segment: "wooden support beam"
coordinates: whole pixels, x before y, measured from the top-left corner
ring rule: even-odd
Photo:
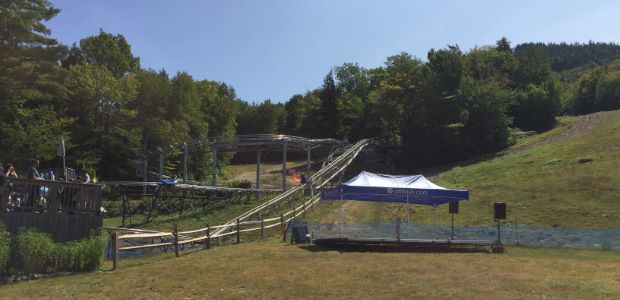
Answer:
[[[210,249],[211,239],[210,229],[210,225],[208,223],[206,226],[206,238],[207,236],[206,243],[206,249]]]
[[[238,218],[236,221],[236,243],[239,244],[240,242],[240,221]]]
[[[287,169],[287,141],[285,140],[283,141],[282,156],[282,191],[285,192],[286,190]]]
[[[179,257],[179,246],[178,233],[177,226],[175,223],[174,228],[174,239],[175,253],[175,257]]]
[[[260,191],[259,193],[260,185],[260,172],[261,156],[261,152],[260,150],[256,152],[256,195],[256,199],[259,200],[260,198]]]

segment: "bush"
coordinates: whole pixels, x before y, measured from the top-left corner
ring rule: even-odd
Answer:
[[[101,228],[98,232],[94,232],[90,237],[77,241],[70,242],[66,244],[57,244],[54,253],[54,267],[55,271],[93,271],[100,267],[103,261],[105,253],[105,248],[107,244],[109,237],[106,231]]]
[[[248,180],[232,180],[228,185],[229,187],[234,188],[239,188],[248,189],[252,188],[252,182],[251,182]]]
[[[50,266],[50,260],[53,256],[55,249],[55,244],[50,235],[45,233],[38,232],[37,230],[20,228],[19,232],[15,238],[14,252],[16,264],[15,267],[19,270],[28,273],[47,273]]]
[[[16,270],[27,273],[47,273],[77,271],[93,271],[100,267],[104,259],[105,250],[109,237],[106,231],[102,229],[92,233],[90,237],[64,244],[60,243],[54,243],[50,235],[31,229],[20,229],[15,241],[14,250],[17,265],[13,266]]]
[[[4,274],[6,272],[6,268],[10,255],[10,247],[11,243],[10,242],[11,240],[10,235],[6,230],[3,224],[0,221],[0,274]]]

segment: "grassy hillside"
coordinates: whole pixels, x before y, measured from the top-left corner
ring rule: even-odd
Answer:
[[[456,225],[492,225],[492,204],[496,201],[505,201],[508,205],[508,222],[545,226],[576,227],[620,227],[620,145],[620,110],[577,117],[561,117],[553,130],[526,138],[505,151],[475,161],[465,162],[435,176],[432,180],[445,187],[470,189],[470,204],[462,203],[461,212],[456,218]],[[341,202],[322,203],[305,219],[327,223],[340,221],[339,209],[344,207],[346,223],[361,223],[400,219],[418,223],[430,223],[449,224],[450,217],[445,206],[438,207],[434,222],[432,208],[423,206],[349,201]],[[243,204],[232,205],[221,210],[186,215],[180,225],[182,229],[200,228],[207,224],[219,224],[257,205],[260,201],[253,200]],[[255,165],[233,166],[228,172],[238,180],[254,174]],[[169,220],[148,225],[147,228],[169,230],[173,226]],[[117,226],[120,218],[106,220],[106,225]],[[276,170],[280,165],[265,165],[264,170],[271,168]],[[281,180],[278,172],[273,178]],[[294,162],[290,165],[299,165],[303,162]]]
[[[329,251],[321,248],[305,248],[281,244],[276,238],[268,241],[222,247],[186,254],[179,258],[163,255],[121,261],[119,270],[43,279],[0,287],[0,299],[105,299],[180,299],[315,298],[319,299],[344,298],[453,298],[530,298],[534,297],[592,299],[613,298],[620,293],[620,258],[614,252],[513,248],[509,248],[508,254],[494,255],[479,253],[398,253]]]
[[[502,153],[495,154],[480,161],[468,162],[440,174],[431,180],[445,187],[470,189],[470,212],[466,211],[468,206],[462,202],[461,213],[456,219],[457,225],[472,224],[492,224],[492,204],[496,201],[506,201],[508,206],[508,222],[515,222],[546,226],[577,227],[620,227],[620,110],[577,117],[562,117],[554,130],[527,138]],[[369,222],[409,217],[415,223],[433,223],[432,209],[422,206],[357,202],[350,201],[345,203],[324,203],[310,219],[323,222],[338,221],[337,208],[344,207],[347,222]],[[448,207],[440,207],[437,212],[437,223],[449,224]]]

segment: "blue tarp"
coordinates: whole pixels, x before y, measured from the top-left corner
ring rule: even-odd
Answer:
[[[422,175],[405,176],[378,174],[363,171],[349,181],[341,184],[334,188],[325,190],[321,192],[321,200],[351,200],[381,202],[393,202],[417,204],[436,206],[452,202],[457,202],[461,200],[469,200],[469,192],[466,190],[446,189],[431,182]]]

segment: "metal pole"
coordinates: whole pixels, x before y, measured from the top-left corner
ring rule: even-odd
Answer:
[[[283,192],[287,190],[286,189],[287,165],[286,159],[287,161],[287,142],[285,139],[283,143],[282,158],[282,190]]]
[[[500,229],[500,220],[498,219],[496,219],[497,223],[497,232],[498,240],[498,244],[501,245]]]
[[[217,173],[216,175],[217,169],[217,150],[216,141],[214,138],[213,143],[213,149],[212,168],[212,186],[216,186],[217,182]]]
[[[149,182],[148,181],[148,160],[146,155],[145,153],[143,160],[143,182],[145,183]],[[143,187],[143,197],[146,197],[147,188],[146,184]]]
[[[314,196],[313,189],[313,183],[311,178],[311,148],[309,147],[308,146],[306,150],[307,152],[307,165],[306,184],[307,184],[310,191],[310,196],[312,197]]]
[[[260,198],[260,191],[259,193],[260,185],[260,170],[261,156],[261,152],[260,150],[256,152],[256,195],[257,200],[261,199]]]
[[[184,151],[183,168],[183,183],[185,184],[187,183],[188,171],[188,147],[185,143],[184,147]]]
[[[467,200],[467,220],[468,218],[467,224],[468,226],[471,225],[471,205],[469,200]]]
[[[454,213],[452,213],[451,216],[451,238],[453,241],[454,237]]]
[[[63,153],[63,174],[65,182],[69,181],[68,180],[67,176],[66,161],[65,155]]]
[[[60,149],[62,152],[60,153],[62,157],[63,167],[63,179],[66,181],[64,182],[68,181],[67,175],[66,164],[66,152],[64,140],[64,137],[61,137],[61,142]]]
[[[309,146],[306,150],[307,154],[307,177],[310,177],[311,167],[311,149]]]
[[[163,175],[164,155],[162,150],[160,148],[159,161],[159,180],[162,181],[163,179]]]

